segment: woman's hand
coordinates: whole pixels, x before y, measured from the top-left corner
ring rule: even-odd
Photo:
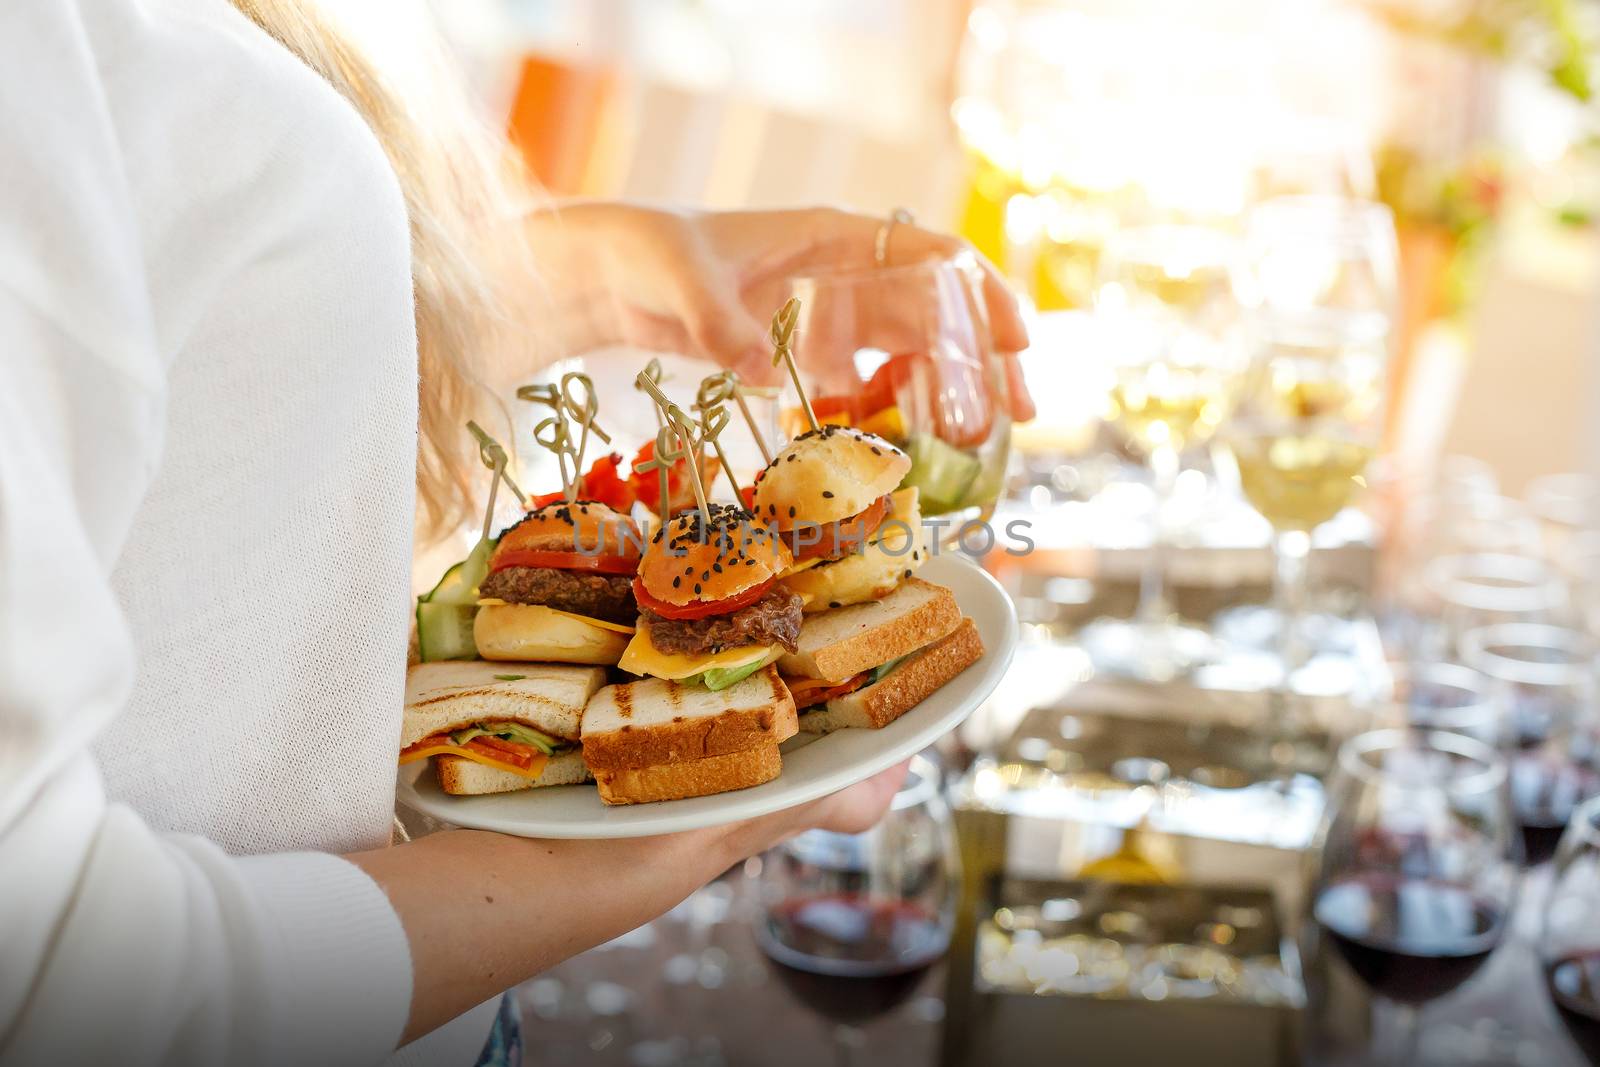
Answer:
[[[533,240],[560,270],[552,285],[580,284],[581,296],[562,295],[570,351],[608,342],[683,353],[734,368],[752,382],[771,379],[771,346],[766,334],[772,313],[787,299],[792,278],[820,271],[871,268],[883,219],[826,208],[770,211],[678,212],[617,203],[584,203],[533,216]],[[983,270],[982,290],[994,346],[1004,356],[1013,417],[1022,422],[1035,412],[1014,355],[1028,346],[1027,331],[1012,293],[996,270],[959,238],[904,224],[893,227],[887,247],[887,261],[896,265],[970,252]]]
[[[347,856],[380,884],[398,914],[410,942],[413,971],[412,1009],[404,1040],[410,1041],[536,973],[656,918],[733,865],[803,830],[817,828],[849,833],[865,831],[883,816],[907,772],[904,763],[837,793],[794,808],[731,825],[650,838],[610,840],[529,840],[467,829],[437,833],[408,844]]]

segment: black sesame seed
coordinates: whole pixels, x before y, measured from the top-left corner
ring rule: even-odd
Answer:
[[[837,608],[841,606],[840,602],[836,600],[829,601],[830,608]]]
[[[723,569],[720,562],[713,563],[712,570],[717,573],[721,573]]]
[[[906,578],[911,578],[913,571],[908,568],[904,570],[903,575]]]
[[[882,455],[881,449],[876,446],[871,446],[870,448],[871,452],[875,455]]]
[[[693,588],[693,590],[696,595],[700,594],[702,590],[702,586],[698,583],[696,583]]]
[[[788,513],[790,518],[796,518],[796,508],[793,506],[789,506]]]
[[[673,580],[672,584],[674,588],[679,588],[681,584],[681,576],[675,576]]]
[[[833,492],[826,490],[822,491],[822,496],[828,499],[832,499],[834,496]]]

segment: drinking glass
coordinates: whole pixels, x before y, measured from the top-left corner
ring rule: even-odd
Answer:
[[[1285,695],[1307,652],[1303,634],[1308,562],[1313,530],[1342,510],[1365,484],[1365,471],[1380,442],[1383,426],[1390,320],[1395,298],[1396,249],[1392,218],[1383,205],[1353,199],[1309,196],[1272,199],[1251,210],[1246,239],[1260,297],[1256,355],[1226,434],[1246,499],[1274,527],[1274,590]]]
[[[847,1067],[861,1038],[856,1026],[893,1011],[912,995],[926,970],[948,951],[959,890],[959,861],[952,819],[941,792],[939,771],[929,759],[917,757],[883,821],[863,835],[846,835],[814,830],[803,833],[765,854],[756,881],[755,937],[785,987],[832,1025],[830,1032],[840,1064]]]
[[[1540,519],[1544,527],[1546,548],[1552,556],[1559,556],[1569,539],[1585,530],[1600,529],[1600,476],[1577,472],[1569,472],[1543,476],[1530,482],[1525,493],[1528,506]]]
[[[1578,808],[1560,841],[1539,942],[1539,954],[1550,999],[1574,1043],[1591,1064],[1600,1065],[1600,926],[1595,917],[1600,914],[1600,800],[1593,800]]]
[[[1382,203],[1350,197],[1303,195],[1268,198],[1252,208],[1246,220],[1246,239],[1264,311],[1278,317],[1338,318],[1354,314],[1381,320],[1381,331],[1387,332],[1397,296],[1398,252],[1392,214]]]
[[[1566,588],[1559,574],[1540,559],[1509,554],[1477,552],[1440,556],[1423,566],[1421,578],[1427,612],[1437,621],[1432,633],[1421,635],[1422,654],[1452,658],[1462,655],[1462,636],[1471,629],[1502,623],[1559,622],[1568,604]]]
[[[1594,765],[1593,653],[1585,636],[1573,630],[1545,624],[1509,623],[1473,629],[1461,638],[1465,661],[1489,679],[1501,708],[1511,757],[1509,775],[1514,814],[1521,831],[1525,856],[1531,866],[1551,859],[1563,829],[1577,804],[1600,793],[1600,775]]]
[[[1600,640],[1600,530],[1589,530],[1574,534],[1562,547],[1559,566],[1572,591],[1572,598],[1577,607],[1577,621],[1586,628],[1593,640]]]
[[[1108,241],[1100,261],[1096,311],[1116,349],[1108,355],[1113,377],[1110,418],[1149,466],[1154,490],[1153,533],[1140,584],[1139,602],[1132,623],[1103,621],[1083,637],[1099,659],[1138,676],[1164,681],[1204,658],[1211,642],[1204,631],[1178,623],[1165,591],[1167,552],[1172,535],[1169,505],[1185,448],[1208,442],[1228,413],[1244,360],[1238,244],[1229,234],[1199,226],[1161,225],[1124,230]]]
[[[953,532],[968,522],[987,521],[1003,488],[1011,431],[1005,372],[992,345],[982,292],[982,278],[975,257],[966,253],[947,258],[795,278],[791,290],[801,303],[793,350],[818,423],[852,425],[884,437],[912,457],[912,467],[902,484],[917,487],[923,516],[947,516]],[[810,428],[792,392],[780,414],[781,428],[791,437]]]
[[[1403,712],[1405,726],[1423,732],[1445,731],[1470,737],[1491,748],[1500,748],[1505,738],[1502,709],[1491,690],[1488,680],[1471,668],[1449,662],[1415,662],[1394,666],[1395,702]]]
[[[1478,970],[1505,934],[1517,887],[1517,843],[1510,816],[1505,762],[1493,748],[1453,733],[1380,730],[1354,737],[1340,749],[1327,812],[1318,834],[1318,850],[1310,900],[1319,949],[1331,947],[1369,991],[1390,1006],[1392,1019],[1384,1062],[1408,1064],[1414,1057],[1418,1014],[1425,1003],[1452,992]]]

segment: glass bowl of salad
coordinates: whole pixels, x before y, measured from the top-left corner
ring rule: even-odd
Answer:
[[[1005,372],[991,342],[978,264],[969,253],[948,258],[799,277],[792,284],[800,305],[794,350],[808,398],[819,424],[849,425],[879,435],[907,452],[913,464],[902,485],[918,487],[922,515],[947,518],[951,534],[964,522],[988,520],[1003,489],[1010,442]],[[792,437],[810,428],[792,391],[780,403],[780,427]]]

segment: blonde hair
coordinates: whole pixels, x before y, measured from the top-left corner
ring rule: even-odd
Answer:
[[[484,380],[509,368],[512,353],[527,351],[533,262],[522,229],[512,221],[530,207],[533,189],[504,138],[487,128],[439,49],[430,48],[402,84],[389,80],[313,0],[232,0],[235,7],[322,77],[357,109],[376,135],[400,181],[409,216],[420,380],[417,468],[417,535],[422,542],[437,540],[458,528],[471,512],[478,451],[463,426],[467,418],[498,410],[501,423],[509,424],[504,407]]]

